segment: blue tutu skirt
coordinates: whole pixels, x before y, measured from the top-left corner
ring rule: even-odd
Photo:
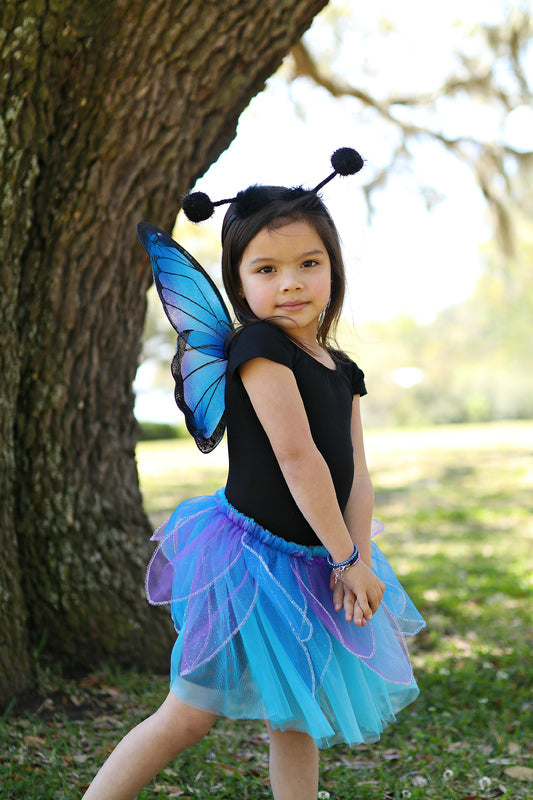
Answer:
[[[344,620],[344,610],[334,611],[326,548],[298,546],[272,534],[233,508],[221,489],[213,495],[193,498],[180,504],[170,519],[151,538],[160,542],[147,570],[146,593],[151,604],[170,603],[175,628],[179,633],[171,658],[171,691],[189,705],[229,718],[267,719],[274,729],[306,731],[320,748],[343,742],[351,745],[376,741],[387,723],[394,721],[396,713],[415,699],[418,693],[404,636],[416,634],[425,624],[378,547],[372,542],[372,569],[386,584],[384,599],[371,622],[362,628]]]

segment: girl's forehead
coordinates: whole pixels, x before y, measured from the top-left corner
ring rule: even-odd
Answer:
[[[244,251],[243,256],[248,252],[259,248],[295,250],[313,243],[314,246],[324,247],[322,240],[313,225],[305,219],[280,221],[280,224],[270,224],[262,228],[250,241]]]

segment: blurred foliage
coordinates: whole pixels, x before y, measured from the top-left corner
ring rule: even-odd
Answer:
[[[360,124],[362,141],[372,141],[373,162],[364,168],[370,176],[364,189],[369,203],[394,175],[417,188],[432,208],[443,196],[441,156],[459,158],[480,187],[491,210],[495,236],[480,252],[485,268],[472,295],[465,302],[442,310],[429,325],[402,316],[383,323],[343,324],[338,341],[365,369],[370,398],[364,405],[366,426],[417,425],[533,418],[533,372],[529,369],[533,312],[533,137],[527,137],[527,129],[533,129],[532,92],[533,26],[529,4],[515,0],[485,16],[485,23],[474,23],[466,6],[463,20],[435,6],[430,14],[411,15],[409,4],[358,6],[335,0],[324,9],[279,72],[294,86],[294,102],[304,120],[313,110],[299,105],[301,81],[319,85],[331,95],[331,103],[347,103]],[[175,340],[152,289],[150,293],[142,368],[149,364],[151,385],[173,391],[169,366],[175,347]],[[219,284],[220,240],[207,229],[195,227],[179,215],[173,235],[186,244]],[[431,166],[441,162],[440,172]],[[429,159],[422,155],[429,148]]]
[[[478,185],[488,205],[500,248],[507,255],[514,254],[514,206],[525,208],[521,174],[533,169],[533,18],[530,3],[523,0],[495,3],[483,10],[465,5],[456,13],[444,4],[378,3],[356,6],[343,0],[332,0],[316,19],[284,65],[284,73],[290,82],[309,81],[325,90],[337,102],[344,103],[361,126],[361,139],[372,154],[372,162],[366,165],[364,189],[370,211],[373,207],[373,195],[386,186],[392,176],[399,176],[408,184],[414,180],[429,209],[443,199],[442,187],[433,166],[438,151],[449,154],[465,165]],[[533,216],[533,199],[528,187],[528,214]],[[298,105],[303,120],[310,116],[310,109]],[[298,103],[299,92],[296,86],[294,100]]]
[[[148,421],[140,421],[138,429],[138,441],[149,441],[168,440],[182,438],[186,438],[189,434],[184,426],[173,425],[168,423],[164,423]]]
[[[529,366],[531,359],[531,333],[533,317],[533,225],[523,225],[520,232],[519,256],[506,259],[504,270],[498,253],[492,245],[485,253],[486,267],[473,294],[463,303],[444,309],[430,324],[422,325],[409,318],[398,318],[386,323],[368,323],[359,329],[352,344],[365,371],[372,398],[364,412],[367,425],[419,425],[533,418],[533,374]],[[400,385],[402,368],[413,368],[421,372],[413,374],[413,385]]]
[[[486,245],[484,251],[485,269],[473,294],[463,303],[443,309],[430,324],[422,324],[410,318],[399,317],[387,322],[368,322],[354,329],[344,321],[339,334],[339,342],[361,365],[365,372],[370,398],[363,404],[366,426],[422,425],[533,418],[533,371],[527,367],[531,359],[531,333],[533,317],[533,225],[522,223],[519,232],[518,254],[512,258],[507,257],[503,268],[500,254],[494,243]],[[175,345],[175,336],[163,314],[155,292],[150,290],[145,349],[155,370],[151,379],[153,387],[163,387],[171,394],[174,388],[169,366]]]

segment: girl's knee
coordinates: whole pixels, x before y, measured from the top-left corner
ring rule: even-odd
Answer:
[[[311,736],[304,732],[295,730],[281,730],[273,727],[267,722],[267,729],[269,736],[271,748],[275,747],[287,752],[292,751],[318,752],[318,748]]]
[[[217,716],[203,710],[194,708],[184,703],[171,693],[155,715],[161,727],[162,733],[170,744],[174,743],[180,750],[191,746],[202,740],[212,727]]]
[[[210,731],[216,718],[210,715],[200,712],[197,714],[186,718],[182,720],[182,731],[184,732],[185,738],[193,744],[200,742]]]

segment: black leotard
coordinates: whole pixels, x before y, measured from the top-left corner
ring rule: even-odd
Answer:
[[[351,359],[333,350],[331,354],[336,363],[336,370],[326,367],[297,345],[272,323],[262,322],[245,327],[230,347],[226,387],[226,413],[229,459],[229,472],[225,491],[228,500],[238,511],[252,518],[267,530],[289,541],[307,545],[318,545],[320,541],[300,511],[289,490],[267,436],[257,417],[239,375],[238,368],[251,358],[262,357],[286,365],[293,371],[307,414],[313,439],[329,467],[341,511],[345,508],[352,487],[354,466],[350,427],[353,395],[366,395],[363,373]]]

